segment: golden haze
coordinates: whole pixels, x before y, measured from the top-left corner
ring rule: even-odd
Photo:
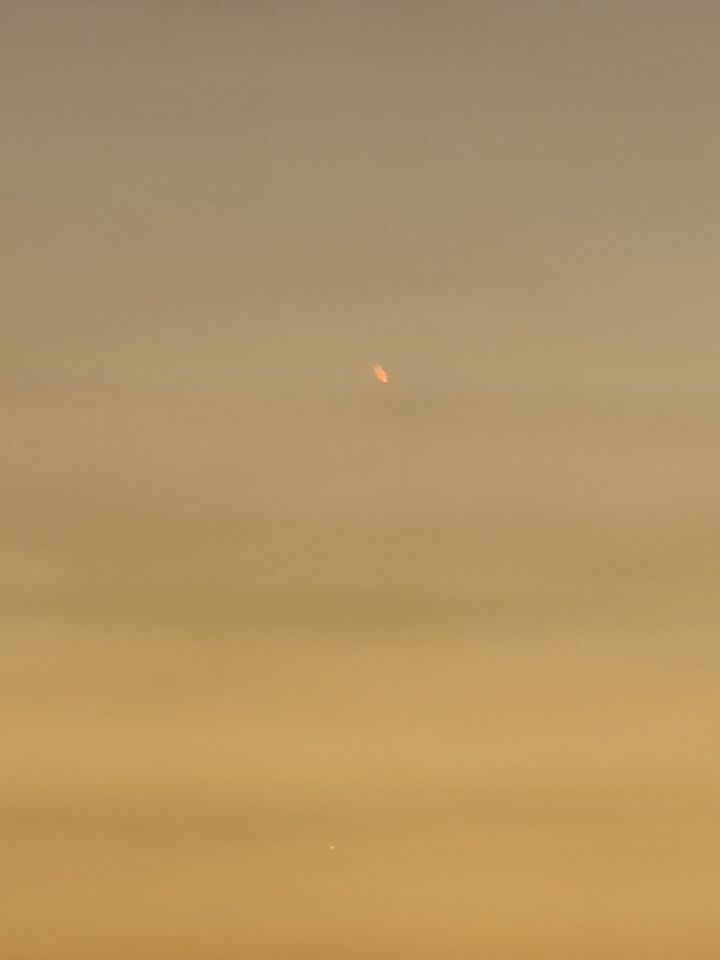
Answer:
[[[718,509],[718,77],[716,4],[697,2],[307,2],[4,2],[2,12],[3,216],[0,595],[1,957],[10,960],[378,960],[700,960],[718,957]],[[392,390],[380,390],[368,372],[378,356],[393,374]]]

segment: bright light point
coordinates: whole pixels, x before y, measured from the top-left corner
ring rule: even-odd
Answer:
[[[378,382],[385,384],[389,384],[389,376],[383,367],[379,364],[375,364],[373,367],[373,371],[374,375]]]
[[[331,851],[335,851],[336,848],[334,844],[333,846],[332,843],[329,847],[330,852]]]

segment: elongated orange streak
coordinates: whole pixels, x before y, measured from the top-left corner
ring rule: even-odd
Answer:
[[[373,372],[375,377],[380,383],[385,384],[389,384],[389,377],[387,373],[383,367],[379,364],[375,364],[373,367]]]

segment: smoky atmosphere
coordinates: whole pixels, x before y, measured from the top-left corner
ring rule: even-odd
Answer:
[[[2,265],[0,271],[0,958],[14,960],[715,960],[720,954],[720,770],[718,766],[720,583],[720,340],[717,256],[720,249],[720,7],[702,0],[474,0],[271,0],[62,0],[0,0]]]

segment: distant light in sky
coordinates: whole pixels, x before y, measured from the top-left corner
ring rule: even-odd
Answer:
[[[385,384],[389,384],[389,376],[383,367],[379,364],[375,364],[373,367],[373,372],[375,377],[380,383]]]

